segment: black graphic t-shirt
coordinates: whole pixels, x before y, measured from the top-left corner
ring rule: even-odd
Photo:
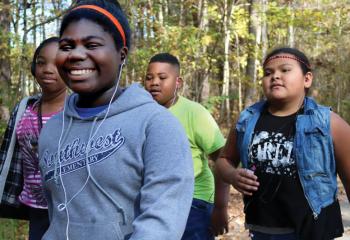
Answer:
[[[298,175],[296,161],[293,152],[293,143],[295,132],[295,124],[297,113],[289,116],[282,117],[274,116],[265,110],[261,115],[255,127],[254,132],[249,150],[249,159],[248,168],[252,170],[258,178],[260,185],[258,191],[254,193],[252,197],[244,197],[245,204],[246,222],[248,229],[275,234],[296,232],[301,239],[331,239],[342,235],[343,229],[339,204],[337,201],[322,210],[316,221],[314,218],[303,191]]]

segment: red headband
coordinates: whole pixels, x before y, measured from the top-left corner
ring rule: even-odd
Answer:
[[[294,56],[282,55],[275,55],[265,60],[264,64],[263,62],[263,66],[264,66],[269,62],[272,60],[279,58],[283,58],[292,59],[297,61],[303,64],[309,69],[311,69],[311,66],[299,58]]]
[[[100,7],[93,5],[82,5],[72,9],[72,11],[79,9],[91,9],[96,11],[102,14],[108,18],[116,27],[120,34],[122,38],[124,46],[126,46],[126,39],[124,31],[122,26],[117,19],[111,13],[104,9]]]

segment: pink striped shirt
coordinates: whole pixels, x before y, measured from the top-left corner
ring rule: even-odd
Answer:
[[[38,155],[38,145],[39,129],[38,114],[33,108],[34,105],[29,105],[26,109],[21,119],[18,124],[16,131],[17,140],[19,145],[19,149],[21,156],[23,160],[23,174],[24,180],[23,189],[19,197],[19,201],[28,206],[35,208],[40,208],[44,209],[47,208],[47,204],[46,200],[44,196],[39,168],[38,163],[39,162]],[[57,113],[48,114],[42,115],[42,124],[44,125],[51,117]]]

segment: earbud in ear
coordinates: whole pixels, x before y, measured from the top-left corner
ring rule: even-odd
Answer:
[[[176,88],[178,88],[179,84],[179,77],[177,77],[176,80]]]
[[[122,53],[121,54],[121,60],[122,60],[121,64],[124,65],[125,65],[127,57],[126,58],[126,54]]]

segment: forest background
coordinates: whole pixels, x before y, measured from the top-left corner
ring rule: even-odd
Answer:
[[[158,52],[170,52],[180,59],[185,85],[181,94],[201,103],[211,111],[225,133],[239,113],[243,108],[262,98],[261,86],[262,62],[267,52],[276,47],[285,46],[297,47],[308,55],[311,61],[315,77],[311,95],[323,104],[331,106],[334,111],[350,122],[350,60],[350,0],[304,0],[296,1],[280,0],[274,1],[264,0],[119,0],[127,14],[133,31],[131,49],[121,84],[125,86],[133,82],[142,83],[149,58]],[[57,34],[62,16],[71,5],[73,1],[65,0],[2,0],[0,4],[0,140],[3,135],[9,113],[16,102],[24,96],[38,93],[39,89],[30,73],[30,64],[35,47],[44,39]],[[15,221],[0,221],[0,239],[25,239],[26,223]]]

